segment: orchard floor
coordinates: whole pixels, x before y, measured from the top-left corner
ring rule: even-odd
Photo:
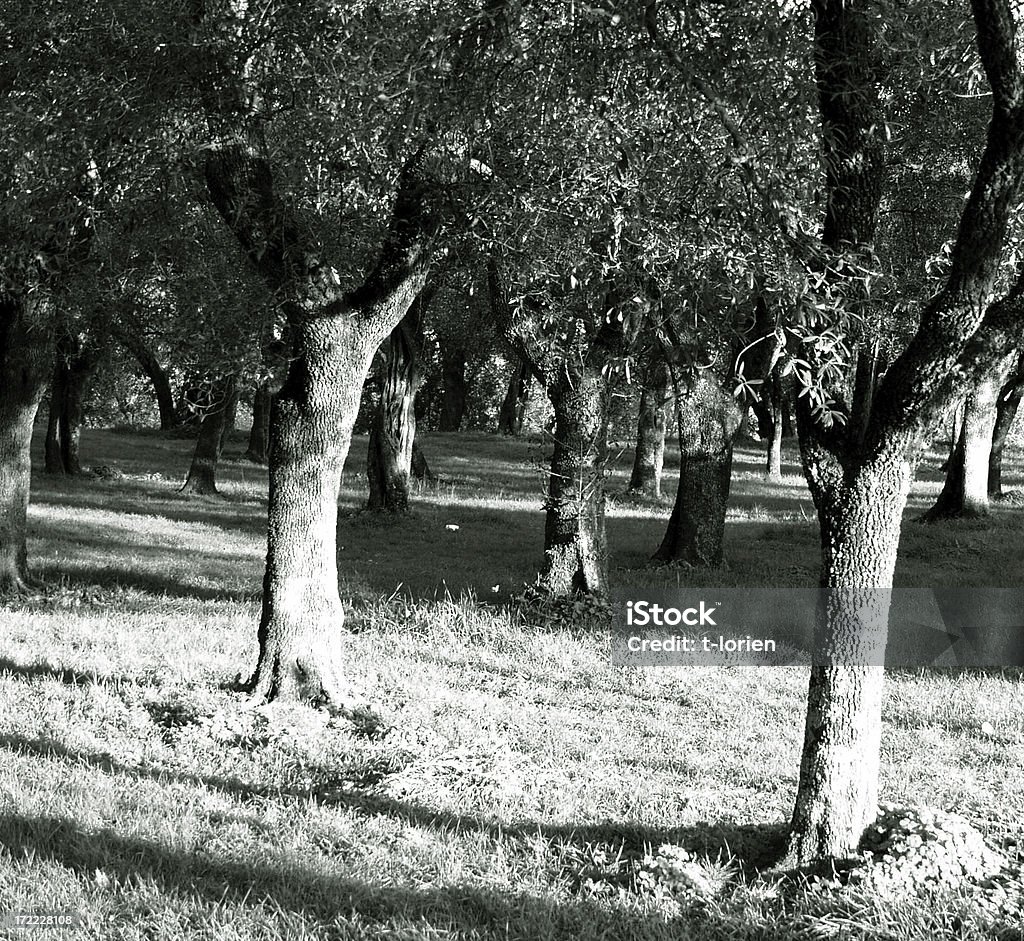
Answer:
[[[383,712],[336,719],[304,708],[249,709],[230,684],[252,667],[264,546],[266,474],[239,459],[244,439],[230,442],[217,499],[179,495],[192,445],[184,439],[87,430],[82,438],[85,464],[117,467],[123,478],[61,480],[35,474],[29,550],[41,594],[0,611],[0,911],[74,911],[84,920],[64,938],[615,939],[1022,938],[1020,918],[993,921],[957,895],[896,903],[854,891],[835,896],[761,879],[779,852],[795,792],[807,670],[779,667],[627,671],[609,667],[606,634],[588,623],[541,623],[511,602],[534,577],[542,545],[542,445],[477,434],[424,435],[423,448],[440,481],[417,490],[413,517],[394,522],[363,515],[365,438],[354,441],[341,496],[339,565],[349,613],[348,673]],[[1018,672],[891,672],[884,707],[882,794],[887,801],[955,809],[1011,855],[1024,827],[1024,689]],[[645,566],[661,537],[671,504],[633,501],[622,496],[630,455],[625,445],[615,461],[608,523],[614,591],[705,578],[717,584],[813,585],[817,571],[817,531],[810,499],[791,452],[780,483],[763,481],[759,448],[751,443],[738,450],[727,530],[727,567],[714,575]],[[1024,584],[1023,511],[1006,503],[986,521],[925,526],[911,522],[939,492],[938,455],[932,455],[911,497],[897,578],[906,586]],[[716,899],[694,904],[628,874],[666,842],[696,852],[707,875],[728,884]],[[1021,452],[1012,453],[1008,486],[1024,487]]]

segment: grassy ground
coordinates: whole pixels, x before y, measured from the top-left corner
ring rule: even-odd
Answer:
[[[117,466],[128,476],[114,480],[35,480],[30,550],[37,571],[51,587],[43,597],[0,613],[0,910],[74,910],[85,923],[64,936],[87,938],[698,939],[837,938],[1022,938],[1020,915],[992,916],[959,894],[895,903],[864,892],[837,893],[760,879],[780,848],[795,789],[807,674],[802,668],[702,668],[627,672],[609,667],[604,634],[585,625],[548,624],[506,603],[534,577],[542,543],[540,446],[481,435],[425,435],[424,448],[441,481],[418,492],[414,518],[398,524],[362,515],[365,439],[354,442],[343,491],[339,538],[343,596],[350,601],[349,672],[388,712],[343,719],[281,706],[252,711],[228,687],[251,667],[264,544],[265,473],[228,459],[221,498],[186,498],[176,492],[189,462],[189,441],[91,431],[82,442],[87,464]],[[885,701],[882,791],[887,800],[956,809],[1012,856],[1024,819],[1024,692],[1015,674],[920,671],[891,674]],[[817,535],[810,501],[791,453],[782,483],[765,484],[754,446],[740,448],[728,532],[728,566],[715,583],[812,584],[816,576]],[[1004,507],[985,523],[906,526],[898,579],[904,584],[1021,584],[1024,572],[1019,511]],[[701,573],[646,569],[670,508],[619,497],[609,511],[613,577],[617,593]],[[697,854],[703,873],[729,886],[709,902],[674,893],[649,875],[662,844],[678,844]],[[919,513],[939,489],[933,460],[914,492],[909,514]],[[629,454],[621,454],[610,487],[621,492]],[[1009,486],[1020,486],[1020,454],[1012,455]]]

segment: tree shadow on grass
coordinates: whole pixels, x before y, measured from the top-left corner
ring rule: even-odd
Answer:
[[[77,671],[69,668],[57,667],[39,663],[29,664],[22,664],[5,657],[0,657],[0,676],[7,674],[29,679],[41,678],[58,680],[66,685],[87,686],[122,683],[136,683],[144,682],[137,677],[126,675],[115,675]]]
[[[203,851],[176,851],[149,840],[119,834],[109,829],[86,830],[67,817],[34,817],[12,813],[0,815],[0,841],[15,858],[49,859],[91,881],[99,871],[123,884],[138,880],[155,885],[162,894],[185,900],[197,897],[208,906],[221,907],[226,903],[259,910],[262,902],[331,926],[331,936],[349,936],[344,926],[351,920],[357,929],[418,928],[475,937],[535,939],[541,937],[666,938],[664,923],[604,908],[583,900],[563,903],[524,894],[511,895],[468,884],[420,889],[379,885],[302,866],[290,860],[279,865],[230,858]],[[353,936],[372,937],[359,931]]]
[[[55,574],[60,583],[87,596],[91,590],[99,589],[108,591],[133,590],[149,595],[174,599],[238,603],[256,603],[261,595],[261,588],[254,578],[252,588],[235,588],[213,587],[186,583],[168,574],[142,570],[136,570],[118,566],[76,566],[72,569],[61,569]],[[118,610],[127,611],[141,606],[133,606],[130,601],[118,601]],[[44,568],[40,573],[45,581],[47,574]],[[147,608],[149,604],[142,604],[141,608]],[[88,610],[87,606],[76,610]]]
[[[107,774],[203,787],[229,795],[241,801],[286,799],[344,808],[369,817],[384,815],[414,826],[445,832],[460,831],[481,832],[495,839],[510,835],[525,838],[537,836],[581,846],[598,843],[639,855],[660,844],[671,843],[714,858],[721,854],[733,860],[747,876],[773,867],[781,861],[786,851],[786,827],[781,824],[737,824],[731,821],[703,822],[693,826],[669,828],[611,821],[573,825],[522,821],[510,822],[441,810],[353,787],[270,787],[227,776],[177,771],[172,768],[131,766],[106,753],[82,750],[48,738],[30,738],[12,733],[0,735],[0,747],[21,755],[66,760],[77,765],[87,765]],[[314,774],[324,769],[309,765]]]

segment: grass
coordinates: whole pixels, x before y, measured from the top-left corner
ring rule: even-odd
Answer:
[[[222,498],[188,498],[176,493],[190,457],[187,441],[87,430],[82,446],[88,464],[116,465],[128,476],[118,480],[35,480],[29,552],[50,587],[43,597],[0,614],[0,911],[74,910],[85,920],[66,937],[134,939],[616,939],[1021,938],[1020,917],[987,915],[962,893],[904,902],[765,879],[782,846],[796,784],[806,682],[802,667],[624,671],[609,667],[603,633],[585,624],[550,624],[508,603],[534,576],[543,541],[538,445],[479,435],[424,436],[425,451],[441,480],[418,491],[414,518],[401,524],[362,515],[364,439],[354,443],[341,499],[339,535],[343,595],[349,603],[348,671],[387,711],[336,719],[304,708],[249,708],[229,687],[252,663],[264,545],[265,473],[230,458],[222,469]],[[890,674],[884,710],[882,790],[887,800],[956,809],[1011,855],[1024,817],[1024,697],[1013,673],[918,671]],[[756,448],[742,447],[729,519],[726,570],[713,575],[645,567],[667,519],[669,504],[624,499],[628,453],[615,463],[608,523],[616,593],[681,577],[730,584],[811,584],[816,576],[817,536],[811,504],[790,453],[781,483],[763,481]],[[1018,512],[1001,507],[987,523],[906,525],[898,579],[909,585],[1020,583],[1022,563]],[[656,878],[659,846],[684,846],[724,890],[701,901]],[[933,460],[915,490],[909,514],[919,513],[939,488]]]

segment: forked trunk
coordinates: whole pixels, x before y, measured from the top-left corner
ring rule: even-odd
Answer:
[[[651,365],[641,393],[637,427],[637,440],[629,487],[629,492],[656,498],[661,497],[661,480],[664,463],[667,406],[671,396],[671,376],[667,363],[660,359]]]
[[[999,393],[1003,380],[1004,369],[991,373],[979,382],[965,400],[962,421],[947,467],[944,486],[935,504],[921,517],[922,521],[928,522],[959,517],[973,517],[986,515],[989,511],[989,484],[990,464]]]
[[[374,351],[349,318],[311,319],[295,326],[300,355],[293,360],[283,387],[273,400],[271,426],[268,545],[257,666],[250,684],[258,699],[336,700],[343,689],[343,612],[339,594],[336,537],[338,492],[365,377]]]
[[[544,561],[540,582],[542,588],[555,598],[581,594],[603,595],[607,588],[607,555],[605,525],[605,497],[603,483],[608,413],[607,381],[600,371],[576,364],[562,368],[548,391],[555,418],[554,443],[546,511]]]
[[[996,405],[996,417],[994,426],[988,472],[988,494],[991,499],[998,499],[1003,496],[1002,483],[1002,460],[1006,441],[1013,426],[1024,392],[1020,367],[1000,391]]]
[[[527,364],[519,357],[513,366],[507,391],[502,403],[499,414],[498,430],[501,435],[518,436],[522,433],[531,385],[531,375]]]
[[[884,658],[892,584],[902,517],[912,476],[907,462],[889,457],[861,467],[848,483],[816,496],[821,533],[822,591],[815,633],[815,646],[797,799],[791,825],[790,858],[795,865],[805,865],[823,858],[846,858],[856,849],[865,828],[876,817]]]
[[[31,443],[34,419],[48,382],[52,363],[49,336],[45,326],[33,323],[22,298],[0,296],[0,452],[0,596],[25,590],[28,575],[26,536],[31,474]]]
[[[715,377],[705,372],[699,375],[688,389],[680,389],[676,399],[681,458],[678,491],[664,539],[653,558],[659,561],[683,561],[694,565],[717,566],[722,562],[726,510],[730,487],[733,441],[742,417],[740,406]]]
[[[216,385],[213,403],[203,416],[188,476],[182,488],[182,492],[204,495],[217,494],[216,472],[229,424],[229,415],[233,409],[236,395],[234,376]]]
[[[268,458],[271,402],[272,396],[271,380],[265,380],[254,390],[252,411],[253,419],[247,448],[244,457],[251,462],[266,465]]]

